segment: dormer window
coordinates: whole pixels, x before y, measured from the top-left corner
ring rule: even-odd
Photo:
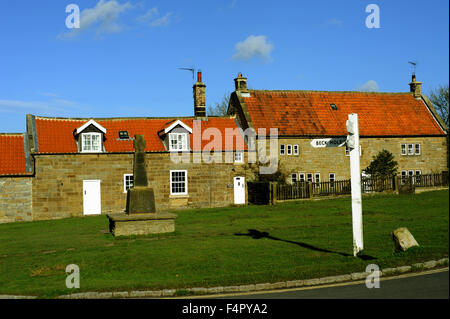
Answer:
[[[187,143],[187,134],[185,133],[169,133],[169,145],[170,151],[186,151],[188,150]]]
[[[102,137],[101,133],[82,133],[81,136],[81,151],[84,152],[102,152]]]
[[[82,126],[75,130],[74,135],[77,141],[79,151],[83,153],[98,153],[103,152],[103,144],[104,136],[106,133],[106,129],[96,122],[91,119]]]

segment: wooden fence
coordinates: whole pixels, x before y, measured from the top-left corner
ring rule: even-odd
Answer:
[[[294,184],[285,184],[269,183],[258,185],[254,183],[248,183],[249,187],[249,202],[257,204],[271,203],[275,200],[304,199],[319,196],[346,195],[351,194],[351,184],[350,180],[339,180],[341,181],[323,182],[318,183],[310,182],[298,182]],[[407,178],[411,179],[415,187],[424,187],[449,186],[449,178],[448,171],[436,174],[419,175],[411,176],[395,176],[384,178],[361,178],[361,189],[362,193],[370,193],[388,191],[394,191],[398,190],[398,186],[407,182]],[[258,196],[253,194],[259,194]]]

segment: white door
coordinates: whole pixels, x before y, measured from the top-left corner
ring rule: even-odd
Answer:
[[[96,215],[101,214],[101,205],[100,180],[83,180],[83,199],[84,215]]]
[[[234,177],[234,204],[245,204],[245,178],[243,177]]]

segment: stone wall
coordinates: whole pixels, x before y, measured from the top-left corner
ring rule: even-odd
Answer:
[[[124,190],[124,174],[133,174],[133,153],[129,154],[76,154],[54,155],[36,155],[36,172],[33,181],[33,220],[51,219],[78,216],[83,216],[83,180],[101,180],[101,214],[120,212],[125,210],[126,202],[126,194]],[[147,173],[149,184],[154,190],[157,211],[190,207],[215,207],[233,204],[234,199],[233,176],[245,176],[244,166],[240,164],[228,163],[215,163],[211,164],[199,163],[193,163],[191,153],[189,163],[174,163],[168,153],[147,153]],[[170,195],[170,170],[187,170],[188,180],[188,195],[179,196]]]
[[[380,138],[360,138],[361,150],[361,170],[367,167],[375,156],[383,149],[390,151],[394,156],[394,160],[398,162],[398,169],[399,175],[402,170],[421,170],[422,174],[438,173],[448,170],[446,157],[447,145],[447,141],[446,137],[418,137]],[[278,141],[278,151],[277,155],[279,159],[281,170],[287,174],[296,173],[313,173],[311,174],[320,173],[321,181],[328,181],[330,172],[335,174],[335,180],[349,179],[350,175],[349,156],[345,156],[345,147],[327,148],[313,148],[310,143],[313,139],[305,138],[280,138]],[[421,150],[421,155],[401,155],[401,144],[416,144],[420,144]],[[299,155],[280,155],[280,144],[299,145]],[[265,147],[269,150],[269,142]]]
[[[31,202],[32,194],[32,177],[0,177],[0,223],[4,223],[20,221],[32,221],[32,216]]]

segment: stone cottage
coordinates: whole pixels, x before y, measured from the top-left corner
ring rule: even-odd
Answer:
[[[70,118],[55,118],[27,115],[27,132],[23,134],[0,134],[0,222],[41,220],[119,212],[125,209],[127,190],[133,186],[133,139],[135,135],[144,134],[146,142],[147,170],[149,185],[155,192],[156,209],[161,210],[191,207],[213,207],[234,204],[245,204],[247,200],[245,184],[245,164],[247,157],[247,147],[235,121],[232,117],[207,117],[205,106],[205,86],[198,72],[198,81],[194,85],[194,117],[148,118],[100,118],[92,119]]]
[[[286,90],[252,90],[247,88],[247,79],[240,74],[235,80],[235,92],[231,93],[228,113],[236,118],[239,125],[243,130],[251,128],[257,132],[262,129],[278,128],[277,147],[278,167],[285,173],[288,182],[307,181],[314,182],[344,180],[350,178],[349,153],[345,147],[315,148],[311,145],[312,140],[322,138],[347,137],[346,122],[349,113],[357,113],[359,118],[361,166],[361,170],[367,167],[375,155],[384,149],[390,151],[398,163],[398,174],[405,176],[436,173],[448,170],[447,145],[447,128],[430,101],[421,91],[421,84],[413,74],[409,92],[394,93],[368,92],[346,92]],[[269,142],[265,147],[257,147],[257,151],[268,154]],[[258,144],[265,140],[266,136],[257,135]]]

